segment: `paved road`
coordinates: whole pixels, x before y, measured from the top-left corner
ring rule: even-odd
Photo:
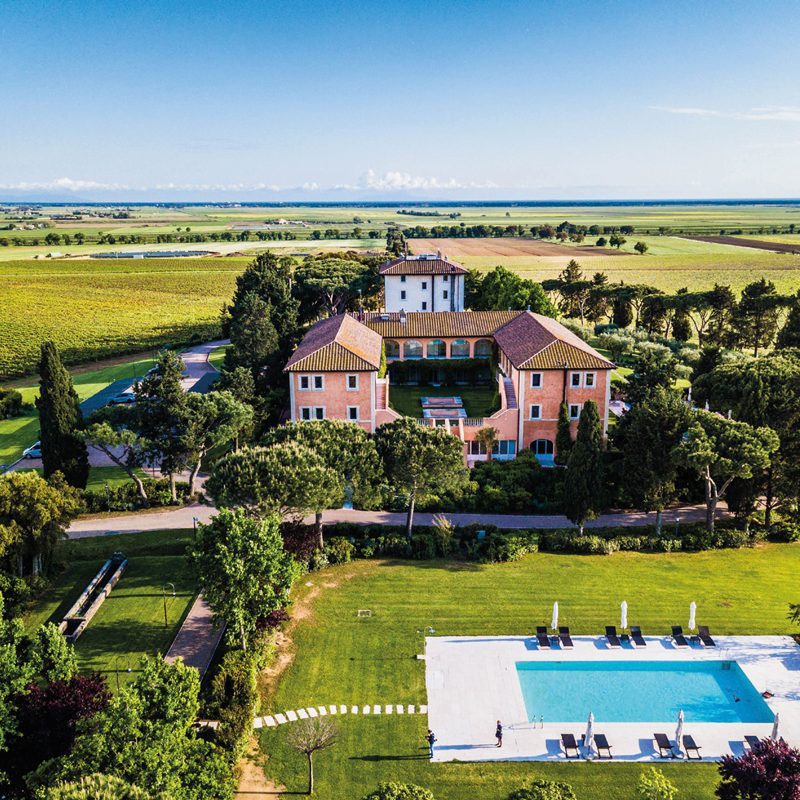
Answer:
[[[194,519],[207,523],[216,512],[215,508],[206,505],[194,504],[175,510],[149,512],[101,518],[85,518],[76,520],[69,528],[68,537],[74,539],[143,531],[192,528]],[[570,527],[571,523],[563,516],[556,515],[444,514],[447,518],[457,525],[494,525],[505,529]],[[404,525],[405,513],[340,509],[326,511],[323,516],[324,523],[348,522],[358,524]],[[640,526],[655,523],[655,515],[638,512],[619,512],[602,515],[596,520],[587,524],[587,528],[615,526]],[[674,525],[678,519],[682,522],[696,522],[705,520],[705,507],[700,505],[673,508],[664,513],[664,525]],[[434,514],[426,513],[417,513],[414,520],[416,525],[430,525]],[[724,517],[726,512],[720,511],[719,518]]]
[[[216,369],[209,363],[208,359],[213,350],[219,347],[230,343],[230,340],[217,340],[193,347],[181,353],[188,375],[182,381],[182,386],[187,391],[191,391],[201,380],[205,385],[203,391],[208,391],[208,383],[213,376],[218,374]]]

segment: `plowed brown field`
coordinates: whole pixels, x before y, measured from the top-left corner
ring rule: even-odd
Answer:
[[[413,238],[407,240],[411,253],[415,254],[428,253],[440,251],[448,257],[454,259],[473,256],[498,256],[503,257],[526,256],[543,256],[560,257],[571,256],[584,258],[594,256],[627,255],[614,249],[589,246],[574,246],[533,239],[517,238]]]

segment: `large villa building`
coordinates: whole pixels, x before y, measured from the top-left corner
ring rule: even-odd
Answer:
[[[290,386],[290,413],[293,421],[331,418],[350,421],[370,431],[401,416],[390,404],[392,364],[401,361],[427,361],[425,371],[406,365],[403,374],[405,384],[413,384],[424,375],[432,387],[449,377],[456,383],[448,388],[458,401],[459,385],[469,378],[452,370],[462,358],[473,376],[476,363],[485,360],[489,385],[484,391],[500,395],[497,411],[485,417],[470,417],[463,408],[450,407],[445,399],[433,400],[430,410],[420,406],[419,424],[442,426],[463,441],[468,464],[488,457],[476,434],[483,428],[495,428],[497,440],[492,457],[500,459],[510,458],[529,447],[543,465],[553,464],[559,406],[566,402],[574,429],[584,403],[591,399],[597,404],[605,431],[608,421],[611,362],[554,319],[527,311],[464,311],[464,268],[439,254],[396,259],[383,266],[386,311],[336,315],[313,325],[287,363]],[[383,352],[389,372],[379,378]],[[436,369],[435,361],[446,362],[448,369]]]

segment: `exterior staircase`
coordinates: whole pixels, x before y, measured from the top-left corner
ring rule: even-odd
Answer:
[[[376,410],[385,410],[387,407],[387,386],[385,380],[378,379],[376,383]]]
[[[507,409],[517,409],[518,407],[516,395],[513,380],[507,377],[506,376],[503,380]]]

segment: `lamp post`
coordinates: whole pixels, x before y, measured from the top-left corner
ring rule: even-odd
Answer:
[[[117,692],[119,692],[120,688],[119,671],[119,661],[122,656],[115,658],[114,663],[115,667]],[[124,657],[126,660],[126,669],[127,673],[131,673],[131,670],[129,657]]]
[[[165,627],[168,627],[167,608],[167,587],[172,587],[172,597],[174,597],[176,593],[174,584],[170,582],[166,582],[162,587],[163,600],[164,614],[164,621]]]
[[[193,533],[194,541],[196,542],[197,529],[197,525],[199,521],[197,517],[193,517],[192,519],[193,523]]]

